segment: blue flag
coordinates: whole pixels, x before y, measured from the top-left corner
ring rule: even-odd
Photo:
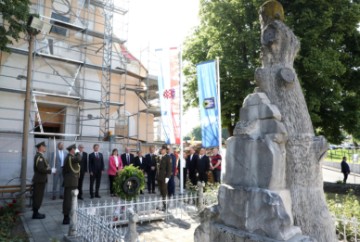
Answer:
[[[198,88],[199,102],[200,114],[202,133],[202,146],[206,148],[213,147],[219,147],[219,107],[217,95],[217,85],[216,81],[217,77],[216,68],[216,60],[211,61],[203,62],[197,65],[197,72]]]

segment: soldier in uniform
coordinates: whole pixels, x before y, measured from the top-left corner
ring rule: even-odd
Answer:
[[[172,174],[172,165],[171,160],[169,155],[167,155],[167,147],[165,144],[161,149],[161,157],[158,162],[158,168],[157,179],[161,196],[164,201],[163,202],[163,210],[166,210],[166,204],[165,200],[167,195],[167,184]]]
[[[75,154],[76,146],[75,144],[68,146],[67,148],[68,152],[69,152],[66,158],[65,158],[63,170],[64,182],[64,189],[63,212],[64,215],[63,224],[68,224],[70,223],[70,219],[69,215],[71,210],[72,200],[72,193],[71,195],[72,190],[77,189],[80,173],[80,164],[81,160],[80,155],[79,153]]]
[[[42,142],[36,145],[37,151],[37,152],[34,158],[34,175],[32,180],[33,182],[33,213],[32,218],[35,219],[44,219],[45,215],[38,212],[39,209],[42,203],[43,198],[44,194],[45,186],[47,182],[47,174],[51,174],[51,170],[49,166],[48,161],[45,159],[44,154],[46,151],[46,147],[45,142]]]

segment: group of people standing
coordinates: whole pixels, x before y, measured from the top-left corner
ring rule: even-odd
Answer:
[[[90,178],[90,198],[100,198],[99,190],[101,182],[102,175],[105,169],[104,158],[103,154],[99,152],[100,144],[94,144],[92,153],[88,154],[84,151],[84,147],[81,143],[77,148],[75,144],[71,145],[64,150],[64,143],[58,142],[56,151],[51,154],[51,166],[45,157],[46,147],[44,141],[36,145],[37,151],[34,159],[33,196],[33,219],[42,219],[46,216],[38,212],[42,202],[43,197],[48,174],[53,174],[53,180],[52,199],[55,200],[58,194],[63,201],[63,211],[64,217],[63,224],[69,224],[70,221],[69,216],[71,208],[71,194],[72,190],[79,189],[78,199],[83,200],[83,183],[86,172],[89,172]],[[178,154],[175,154],[171,146],[163,145],[158,153],[155,153],[155,146],[149,146],[149,153],[144,156],[139,150],[136,157],[131,153],[129,147],[125,147],[125,153],[119,155],[118,149],[113,149],[108,162],[108,171],[110,190],[110,195],[115,197],[115,192],[113,184],[116,176],[125,166],[132,165],[137,167],[147,175],[147,189],[149,194],[155,193],[155,181],[157,181],[160,193],[163,199],[175,195],[175,176],[179,175],[180,164]],[[218,149],[213,149],[213,157],[206,156],[206,150],[202,147],[198,155],[192,146],[188,155],[184,152],[184,158],[186,162],[183,175],[184,177],[184,185],[187,178],[187,173],[192,184],[196,185],[197,181],[207,182],[208,171],[212,170],[215,182],[220,182],[221,162],[221,157],[218,153]],[[165,203],[162,209],[166,209]]]
[[[194,148],[190,147],[189,154],[184,153],[186,161],[186,166],[184,170],[184,181],[186,181],[187,171],[189,172],[189,178],[192,184],[196,185],[198,181],[208,183],[208,172],[211,171],[215,183],[220,183],[221,175],[221,166],[222,158],[219,152],[218,148],[213,148],[212,152],[212,156],[206,156],[206,148],[201,148],[198,155]],[[185,183],[184,186],[185,188]]]

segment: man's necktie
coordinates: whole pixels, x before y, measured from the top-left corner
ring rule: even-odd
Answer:
[[[129,158],[129,155],[127,153],[127,162],[128,166],[130,162]]]
[[[96,157],[98,160],[99,156],[98,153],[96,151]]]

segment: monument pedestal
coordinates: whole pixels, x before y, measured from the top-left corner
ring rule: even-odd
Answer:
[[[284,190],[279,193],[266,189],[236,186],[233,186],[224,184],[220,186],[218,199],[219,201],[218,210],[219,212],[218,221],[225,225],[261,235],[281,241],[286,241],[301,233],[300,227],[293,226],[293,221],[291,216],[284,204],[288,204],[291,202],[289,190]]]
[[[286,242],[312,242],[315,241],[306,236],[300,235],[296,235],[291,238],[287,240],[277,240],[266,237],[252,233],[251,233],[230,227],[222,224],[215,223],[210,226],[211,236],[213,238],[213,242],[217,241],[226,242],[281,242],[279,241]]]

